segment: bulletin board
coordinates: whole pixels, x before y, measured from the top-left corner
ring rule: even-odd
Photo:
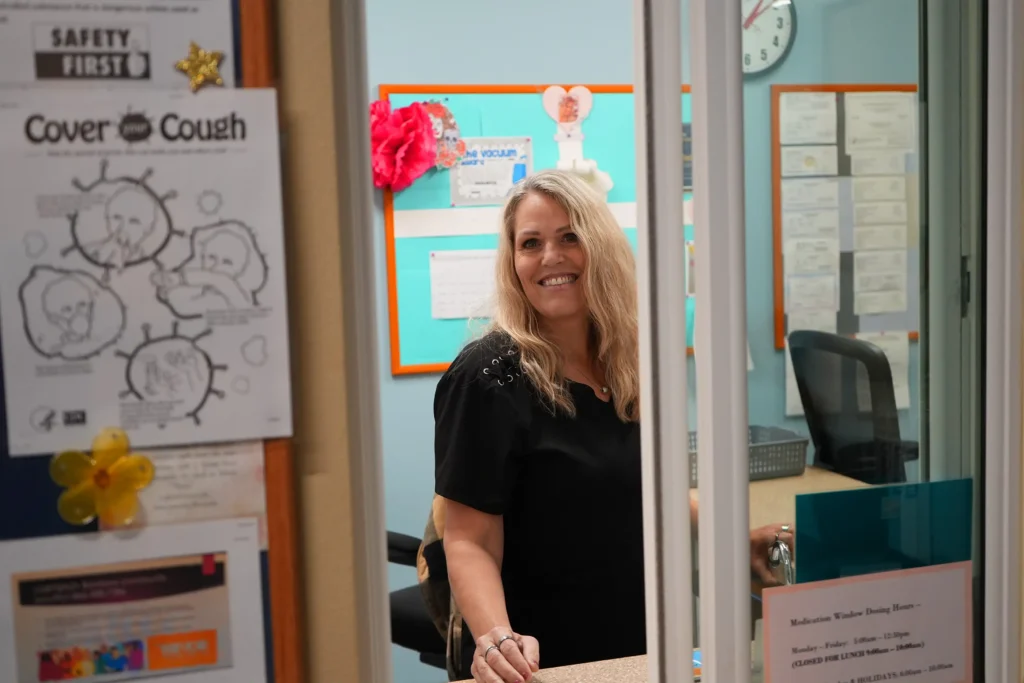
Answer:
[[[432,170],[401,192],[383,192],[388,308],[392,375],[443,373],[465,343],[480,333],[487,320],[474,318],[437,318],[432,311],[432,259],[444,259],[446,253],[463,253],[496,249],[503,197],[472,206],[452,205],[453,170]],[[532,149],[532,171],[556,167],[559,146],[554,139],[556,125],[543,108],[542,96],[548,85],[380,85],[379,96],[395,109],[417,102],[442,102],[453,115],[462,138],[527,138]],[[609,174],[614,184],[606,199],[635,250],[636,244],[635,108],[631,85],[587,85],[593,96],[593,108],[582,124],[584,157],[597,161],[601,170]],[[684,149],[679,151],[686,181],[692,182],[692,172],[685,170],[689,145],[690,101],[689,86],[681,87]],[[684,196],[684,227],[687,241],[692,241],[692,201],[688,182]],[[687,297],[688,349],[692,353],[693,297]]]
[[[263,442],[266,513],[267,550],[261,552],[262,598],[267,681],[274,683],[301,683],[305,678],[298,548],[298,532],[293,444],[288,438]],[[7,451],[8,441],[4,392],[0,390],[0,542],[90,533],[98,531],[96,523],[80,527],[67,524],[58,515],[56,504],[60,489],[51,479],[49,469],[52,454],[12,458]],[[231,55],[235,80],[244,87],[275,87],[271,0],[232,0],[234,46],[207,46],[223,49]]]
[[[845,335],[907,331],[910,340],[917,340],[920,316],[919,163],[916,85],[773,85],[771,97],[774,277],[774,332],[776,349],[783,349],[790,329],[819,329]],[[826,312],[827,302],[834,273],[834,316]]]

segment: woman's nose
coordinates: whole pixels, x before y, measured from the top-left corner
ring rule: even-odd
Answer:
[[[564,253],[560,245],[556,244],[548,244],[543,251],[543,265],[555,265],[562,262],[564,259]]]

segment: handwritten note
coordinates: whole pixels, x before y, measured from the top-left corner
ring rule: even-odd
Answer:
[[[257,441],[207,446],[153,450],[145,452],[156,468],[153,482],[139,493],[141,510],[132,527],[141,527],[234,518],[258,518],[261,547],[266,548],[264,456],[263,442]]]
[[[491,301],[495,287],[495,250],[454,250],[430,252],[431,316],[436,319],[461,319],[489,317]]]
[[[764,683],[850,683],[897,680],[919,683],[948,683],[972,679],[972,611],[971,562],[964,562],[767,589],[763,592],[765,671]]]

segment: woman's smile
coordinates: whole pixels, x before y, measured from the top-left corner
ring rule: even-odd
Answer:
[[[554,290],[566,289],[574,285],[578,279],[578,275],[567,273],[549,276],[540,280],[538,284],[547,289],[556,289]]]

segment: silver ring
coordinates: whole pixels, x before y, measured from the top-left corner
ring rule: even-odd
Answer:
[[[500,648],[503,643],[508,640],[516,641],[513,635],[506,635],[497,640],[496,647]]]
[[[484,661],[486,661],[487,657],[491,651],[495,650],[499,650],[498,646],[496,645],[490,645],[484,652],[481,656]]]

